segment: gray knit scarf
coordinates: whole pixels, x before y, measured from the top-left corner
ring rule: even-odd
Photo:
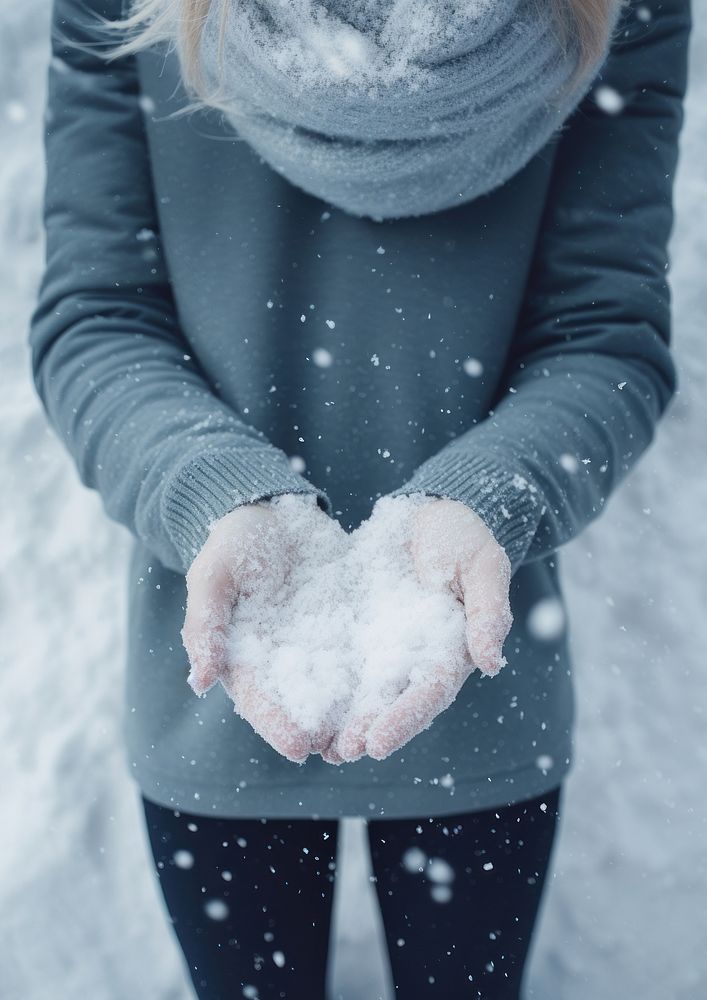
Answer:
[[[213,1],[203,32],[199,67],[208,86],[222,85],[219,102],[232,126],[272,168],[298,187],[354,215],[382,219],[421,215],[465,203],[499,186],[523,167],[563,123],[587,91],[607,54],[623,0],[614,0],[610,33],[603,54],[577,84],[567,87],[579,57],[575,42],[565,51],[559,42],[549,0],[324,0],[228,0],[224,45],[219,53],[221,3]]]

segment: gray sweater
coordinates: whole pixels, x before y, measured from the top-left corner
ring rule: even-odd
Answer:
[[[574,706],[568,629],[542,637],[528,616],[543,598],[562,600],[557,550],[592,521],[649,444],[677,386],[671,352],[667,245],[673,221],[672,190],[683,110],[690,17],[688,0],[630,3],[599,83],[615,88],[626,102],[618,115],[602,110],[591,91],[563,129],[525,168],[492,194],[441,213],[378,223],[348,215],[289,185],[211,112],[168,119],[185,102],[175,55],[155,50],[108,64],[63,39],[101,39],[91,14],[119,15],[120,0],[56,0],[47,114],[46,265],[29,334],[33,380],[51,423],[66,445],[83,483],[99,492],[107,514],[132,532],[124,723],[126,764],[146,796],[177,809],[228,816],[431,816],[506,804],[556,787],[573,763]],[[380,763],[367,757],[335,768],[314,754],[301,766],[280,756],[239,717],[219,684],[198,700],[187,683],[188,661],[180,637],[186,599],[185,573],[215,519],[243,503],[288,492],[315,494],[322,508],[350,531],[368,516],[377,496],[415,491],[458,499],[478,512],[511,557],[513,626],[503,649],[509,662],[494,679],[472,672],[452,706],[402,749]]]

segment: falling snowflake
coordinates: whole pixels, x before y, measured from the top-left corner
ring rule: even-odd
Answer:
[[[526,620],[528,630],[536,639],[547,641],[559,638],[565,627],[565,612],[561,601],[555,597],[548,597],[540,600],[532,606]]]
[[[204,910],[209,918],[218,921],[225,920],[229,914],[229,909],[227,905],[223,900],[217,899],[210,899],[204,905]]]
[[[594,92],[595,99],[598,106],[601,110],[608,114],[617,114],[621,112],[625,105],[624,99],[615,88],[605,84],[597,86]]]
[[[183,869],[189,869],[193,867],[194,863],[194,856],[190,851],[184,850],[178,850],[173,855],[174,862],[177,867]]]
[[[576,473],[578,469],[579,465],[576,457],[569,453],[564,453],[560,455],[559,460],[560,465],[569,473]]]
[[[455,875],[454,869],[451,866],[444,858],[434,857],[428,860],[425,874],[430,881],[441,884],[448,884],[454,881]]]
[[[419,848],[415,847],[410,847],[404,854],[402,858],[402,864],[408,872],[415,873],[423,873],[427,860],[426,854]]]
[[[483,372],[483,365],[478,359],[469,357],[470,358],[465,359],[462,365],[464,372],[471,377],[479,377]]]
[[[315,365],[319,367],[324,368],[331,366],[333,359],[332,353],[325,348],[321,347],[314,349],[312,359]]]

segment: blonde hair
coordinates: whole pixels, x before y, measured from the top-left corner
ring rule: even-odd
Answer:
[[[198,57],[203,26],[213,4],[220,4],[221,40],[223,45],[228,4],[226,0],[132,0],[132,12],[128,17],[118,20],[101,19],[106,28],[126,33],[127,37],[107,54],[107,58],[115,58],[133,53],[157,43],[168,42],[177,50],[183,81],[187,90],[195,99],[191,108],[203,105],[220,105],[218,92],[207,92],[200,74]],[[603,51],[610,34],[610,17],[613,0],[535,0],[541,6],[550,4],[557,37],[565,52],[570,44],[577,45],[579,55],[577,67],[567,87],[572,86],[593,67]],[[618,0],[624,4],[630,0]]]

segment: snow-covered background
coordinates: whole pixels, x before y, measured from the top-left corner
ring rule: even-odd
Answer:
[[[2,818],[0,822],[0,1000],[187,1000],[192,996],[180,954],[168,928],[150,862],[137,791],[125,769],[118,730],[121,710],[127,533],[104,516],[97,496],[84,489],[39,408],[30,379],[25,333],[41,265],[41,114],[48,36],[49,0],[0,0],[0,369],[3,373],[0,413],[3,483],[0,493],[0,745],[2,749]],[[560,837],[529,972],[529,997],[545,1000],[626,1000],[693,1000],[707,996],[707,455],[705,320],[707,316],[707,24],[703,0],[695,0],[690,90],[677,189],[677,222],[672,240],[675,348],[682,385],[652,447],[600,519],[561,552],[575,646],[578,711],[577,762],[567,784]],[[344,824],[332,974],[336,1000],[389,998],[359,821]]]

